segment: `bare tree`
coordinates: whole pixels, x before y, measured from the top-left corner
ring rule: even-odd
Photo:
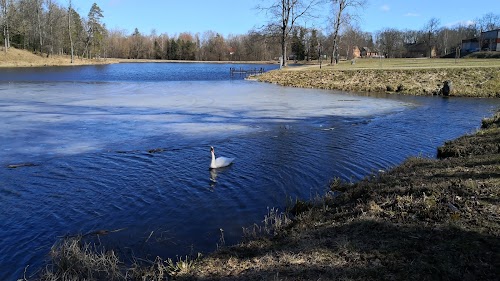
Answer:
[[[273,31],[273,26],[279,27],[280,32],[281,54],[281,66],[287,66],[287,46],[288,38],[297,21],[302,18],[311,17],[310,11],[320,2],[316,0],[274,0],[272,6],[262,7],[258,7],[259,9],[264,11],[272,18],[268,28]]]
[[[479,18],[475,20],[475,21],[478,34],[479,36],[481,32],[483,32],[500,28],[500,15],[491,13],[488,13]]]
[[[379,32],[376,36],[378,48],[386,58],[401,57],[402,53],[403,41],[403,32],[397,30],[392,28],[389,28]]]
[[[430,59],[433,55],[433,49],[434,49],[436,45],[436,41],[437,33],[439,30],[440,21],[436,18],[431,18],[424,28],[424,31],[426,35],[425,38],[425,43],[427,46],[429,53],[429,57]]]
[[[333,16],[334,14],[333,23],[333,49],[332,54],[331,63],[334,64],[338,63],[339,35],[340,29],[345,25],[350,23],[356,16],[352,13],[350,14],[346,12],[350,9],[355,9],[364,7],[366,3],[366,0],[331,0],[333,7]]]
[[[74,49],[72,37],[71,24],[72,3],[70,0],[69,0],[68,11],[68,31],[70,43],[71,59],[71,63],[75,62],[74,61]]]
[[[9,2],[6,0],[0,0],[0,3],[1,15],[3,19],[3,28],[4,44],[4,48],[6,54],[7,50],[10,46],[9,27]]]

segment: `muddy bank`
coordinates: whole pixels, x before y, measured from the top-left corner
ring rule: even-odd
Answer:
[[[271,71],[257,77],[259,81],[274,83],[285,86],[326,89],[359,92],[389,92],[412,95],[430,95],[439,94],[444,85],[444,81],[452,81],[451,95],[460,96],[483,97],[500,97],[500,67],[494,67],[466,67],[442,68],[396,69],[354,69],[350,70],[328,69],[321,70],[317,69]]]

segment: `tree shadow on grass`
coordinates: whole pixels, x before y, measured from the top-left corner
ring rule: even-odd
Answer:
[[[208,276],[194,274],[179,279],[184,280],[392,280],[496,280],[500,274],[499,259],[500,241],[498,237],[462,230],[452,224],[440,227],[397,225],[370,219],[357,219],[351,223],[308,230],[298,233],[299,237],[293,235],[280,237],[263,247],[261,243],[248,244],[243,247],[232,248],[215,254],[215,258],[222,262],[217,266],[231,266],[230,259],[235,259],[244,264],[253,263],[252,266],[224,270],[226,275],[213,274]],[[227,275],[227,271],[237,273]]]

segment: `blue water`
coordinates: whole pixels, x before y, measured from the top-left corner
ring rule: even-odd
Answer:
[[[97,66],[25,69],[0,69],[0,179],[0,280],[15,280],[22,277],[27,265],[27,276],[36,274],[43,265],[51,246],[63,236],[102,230],[123,230],[99,238],[104,247],[115,249],[124,261],[132,256],[153,259],[157,254],[165,258],[215,250],[223,228],[226,245],[240,242],[243,227],[261,222],[269,206],[283,210],[290,198],[306,199],[325,193],[330,179],[337,177],[349,180],[359,179],[375,171],[392,167],[410,156],[434,157],[437,145],[478,128],[481,118],[489,116],[500,106],[500,100],[488,99],[362,95],[332,91],[290,88],[229,77],[229,64],[140,63]],[[226,169],[209,172],[210,146],[214,146],[217,156],[236,157],[234,164]],[[25,163],[29,166],[12,169],[8,165]],[[245,67],[277,67],[271,65]]]
[[[278,68],[278,66],[273,64],[249,64],[227,63],[214,64],[200,63],[121,63],[117,64],[90,66],[78,66],[31,68],[9,68],[1,70],[0,82],[61,82],[65,81],[78,82],[118,82],[122,81],[133,82],[187,81],[207,81],[226,80],[231,79],[235,80],[244,78],[244,75],[236,74],[231,77],[229,74],[231,68],[247,70],[262,69],[266,71]]]

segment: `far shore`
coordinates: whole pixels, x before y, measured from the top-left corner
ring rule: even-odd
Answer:
[[[11,48],[5,53],[4,51],[0,51],[0,68],[23,67],[38,67],[61,66],[71,66],[94,65],[101,65],[121,63],[209,63],[232,64],[275,64],[278,62],[272,61],[210,61],[162,60],[140,59],[130,59],[108,58],[90,59],[74,56],[72,63],[70,55],[56,55],[47,57],[46,55],[35,54],[25,50],[22,50]]]

